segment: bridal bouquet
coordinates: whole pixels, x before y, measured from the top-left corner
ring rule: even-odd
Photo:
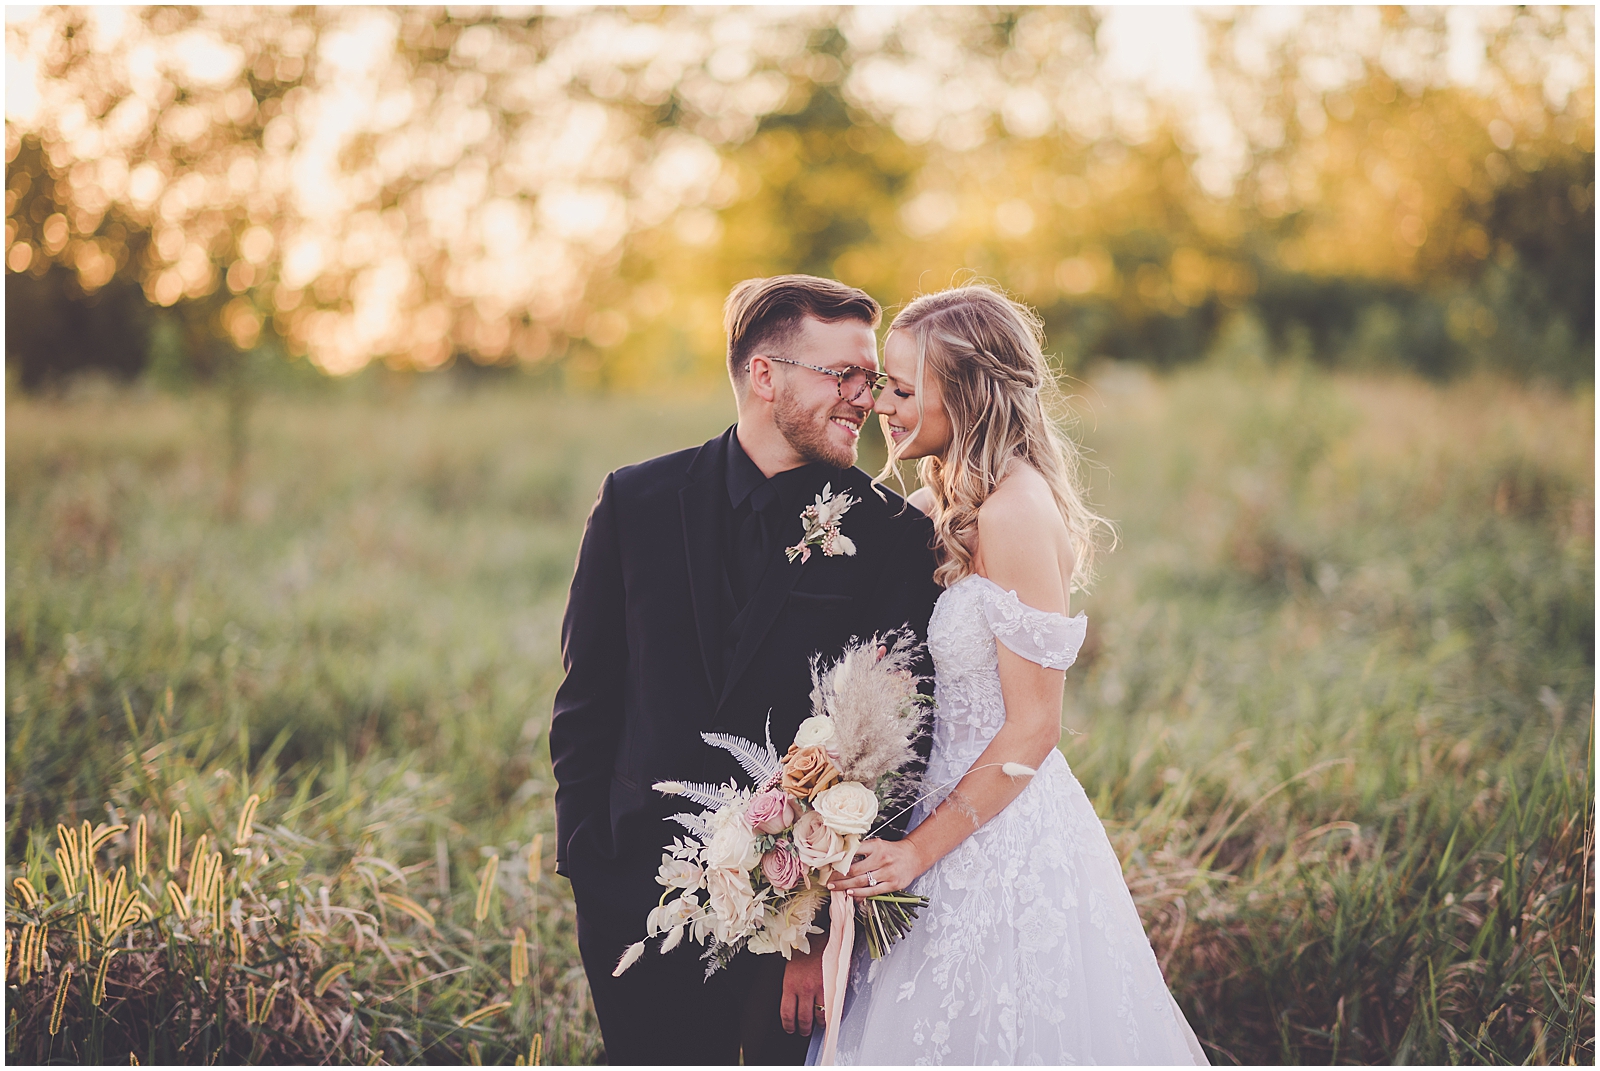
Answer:
[[[918,779],[905,770],[917,757],[913,746],[923,730],[924,698],[910,669],[916,648],[910,636],[899,636],[879,656],[880,639],[853,645],[825,672],[813,658],[812,715],[801,723],[792,746],[780,757],[770,741],[770,720],[765,746],[727,734],[701,734],[707,743],[731,752],[751,779],[752,786],[661,781],[652,787],[665,794],[685,797],[706,808],[697,814],[680,813],[670,816],[689,830],[664,852],[657,879],[666,891],[646,920],[647,940],[662,937],[660,952],[672,951],[686,935],[705,946],[708,977],[744,949],[760,954],[810,953],[810,936],[823,932],[813,922],[819,909],[830,900],[826,884],[832,875],[847,875],[861,839],[876,831],[917,795]],[[877,958],[912,925],[926,898],[900,892],[863,899],[857,909],[872,956]],[[628,947],[614,972],[619,976],[645,952],[645,940]],[[845,908],[841,893],[833,900],[836,917]]]

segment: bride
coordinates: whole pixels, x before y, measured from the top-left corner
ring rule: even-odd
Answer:
[[[918,922],[880,961],[856,957],[837,1038],[813,1039],[812,1054],[855,1064],[1204,1064],[1208,1061],[1167,988],[1103,827],[1058,747],[1064,675],[1085,637],[1086,617],[1066,617],[1070,592],[1088,579],[1096,532],[1110,524],[1090,510],[1078,488],[1075,446],[1055,432],[1040,397],[1051,382],[1039,319],[1030,311],[985,286],[970,285],[920,297],[894,319],[883,350],[888,383],[876,405],[895,459],[919,458],[923,487],[910,500],[934,519],[942,593],[929,624],[928,645],[936,667],[936,711],[926,784],[936,790],[914,810],[906,839],[865,841],[848,875],[831,886],[857,896],[907,889],[930,899]]]

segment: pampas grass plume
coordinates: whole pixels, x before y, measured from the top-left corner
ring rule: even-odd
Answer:
[[[885,639],[878,637],[848,647],[837,663],[824,672],[816,659],[812,665],[812,715],[830,715],[837,734],[831,750],[837,749],[836,762],[844,780],[873,784],[883,775],[900,769],[918,759],[914,744],[923,731],[921,710],[915,701],[917,679],[911,671],[917,648],[911,636],[900,634],[888,645]],[[882,658],[877,657],[880,646],[889,647]]]

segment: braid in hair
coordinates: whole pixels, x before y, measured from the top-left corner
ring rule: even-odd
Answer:
[[[1091,582],[1097,543],[1107,535],[1114,546],[1115,527],[1090,507],[1079,484],[1080,453],[1071,438],[1060,433],[1046,410],[1046,396],[1056,385],[1043,352],[1043,326],[1036,314],[989,286],[973,284],[919,297],[898,314],[890,327],[912,336],[918,348],[917,397],[929,370],[937,377],[952,429],[952,442],[944,458],[928,456],[919,463],[919,478],[933,494],[938,564],[934,579],[947,587],[973,571],[978,511],[1004,477],[1013,458],[1021,458],[1044,476],[1066,524],[1075,559],[1072,587],[1083,590]],[[878,479],[897,469],[892,445],[890,457]]]

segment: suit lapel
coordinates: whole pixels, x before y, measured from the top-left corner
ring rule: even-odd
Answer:
[[[682,527],[695,623],[710,695],[719,695],[721,679],[721,618],[718,587],[722,580],[719,525],[723,523],[723,509],[726,493],[722,449],[715,449],[722,440],[713,440],[698,456],[689,471],[689,481],[679,493]]]
[[[780,548],[764,573],[757,591],[752,599],[747,624],[740,637],[731,665],[727,669],[724,686],[718,704],[718,711],[725,704],[786,603],[788,595],[810,563],[788,562]],[[820,552],[813,551],[813,557],[820,557]]]

